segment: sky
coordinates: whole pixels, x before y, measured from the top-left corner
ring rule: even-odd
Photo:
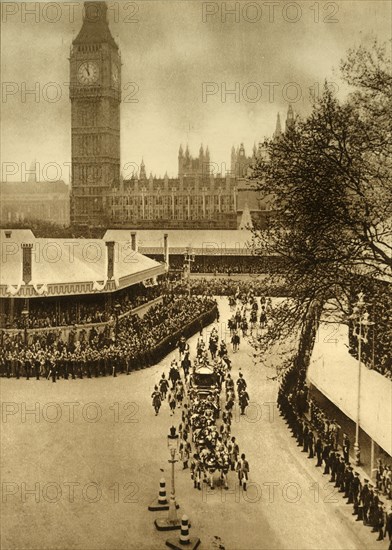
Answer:
[[[143,0],[139,2],[109,2],[108,20],[112,33],[120,48],[122,61],[121,164],[125,178],[143,157],[148,174],[177,176],[177,159],[179,146],[188,144],[192,155],[197,156],[200,145],[209,146],[211,160],[224,170],[229,167],[231,147],[243,143],[248,154],[254,145],[274,132],[278,111],[284,121],[289,103],[299,115],[306,116],[310,109],[309,88],[320,89],[325,79],[330,80],[341,98],[348,92],[339,77],[339,64],[349,48],[370,43],[375,37],[382,42],[391,38],[391,3],[384,0],[271,2],[223,2]],[[1,61],[2,81],[1,122],[1,160],[3,181],[25,181],[32,161],[36,160],[38,179],[62,179],[69,183],[71,154],[71,109],[68,86],[70,46],[82,25],[83,3],[73,2],[29,3],[1,2]]]

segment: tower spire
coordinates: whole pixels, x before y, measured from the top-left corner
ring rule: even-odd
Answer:
[[[287,132],[289,129],[293,128],[294,124],[294,113],[292,105],[290,104],[288,108],[287,114],[285,131]]]
[[[145,180],[147,179],[145,166],[143,158],[142,159],[140,167],[139,178],[141,180]]]
[[[84,3],[83,24],[78,36],[74,39],[73,44],[90,44],[107,43],[118,50],[118,46],[113,37],[109,28],[107,15],[108,7],[105,1],[85,1]]]
[[[274,134],[274,138],[276,139],[280,137],[282,134],[280,117],[280,113],[278,112],[277,116],[276,127]]]

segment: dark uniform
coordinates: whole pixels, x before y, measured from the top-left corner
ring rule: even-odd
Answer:
[[[349,503],[351,498],[352,499],[353,507],[353,515],[357,515],[358,513],[359,501],[359,494],[361,486],[361,484],[359,478],[359,473],[355,472],[353,480],[351,486],[351,493],[349,497]]]
[[[328,443],[324,445],[323,449],[322,456],[325,466],[323,474],[328,475],[330,472],[330,461],[331,447],[329,443]]]
[[[317,460],[316,467],[321,467],[322,465],[322,457],[323,447],[322,442],[320,436],[318,436],[316,440],[315,447],[315,451],[317,458]]]
[[[314,436],[312,431],[309,431],[308,437],[308,441],[309,451],[308,458],[313,458],[314,456]]]
[[[350,446],[350,442],[348,437],[347,434],[344,434],[342,447],[344,459],[346,464],[349,462],[349,456]]]
[[[364,484],[362,487],[360,494],[360,501],[362,509],[362,519],[365,526],[367,524],[368,516],[368,512],[370,501],[370,490],[368,484],[368,480],[365,479]]]

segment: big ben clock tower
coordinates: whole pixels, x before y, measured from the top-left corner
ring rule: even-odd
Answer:
[[[87,224],[91,226],[104,226],[110,216],[110,197],[113,189],[119,187],[120,175],[120,110],[121,94],[120,90],[121,64],[119,49],[111,34],[107,19],[107,2],[87,1],[84,5],[84,15],[82,28],[72,44],[70,59],[70,92],[72,119],[72,172],[71,221],[73,225]]]

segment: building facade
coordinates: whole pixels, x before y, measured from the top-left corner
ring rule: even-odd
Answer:
[[[138,175],[128,180],[124,180],[119,191],[115,190],[112,195],[111,202],[111,213],[112,225],[117,226],[125,225],[139,227],[165,227],[169,228],[192,227],[219,227],[236,228],[237,192],[237,180],[229,175],[224,177],[211,174],[208,146],[205,153],[202,145],[199,152],[199,157],[193,158],[187,146],[185,152],[180,145],[178,160],[178,178],[169,178],[166,173],[165,178],[153,178],[152,174],[146,177],[146,170],[143,160]]]
[[[247,155],[243,144],[231,150],[231,167],[227,174],[213,174],[209,148],[201,146],[198,155],[193,157],[188,149],[180,146],[178,154],[178,178],[155,178],[147,175],[143,160],[139,173],[128,180],[122,180],[120,170],[120,143],[121,61],[118,47],[111,34],[107,19],[107,6],[105,2],[85,2],[85,12],[82,27],[72,44],[70,59],[70,92],[72,119],[72,169],[71,220],[72,225],[144,227],[190,228],[217,227],[231,229],[236,228],[244,210],[250,210],[252,216],[266,209],[257,193],[246,181],[257,159],[264,154],[263,145],[254,146],[251,156]],[[294,117],[291,106],[287,117]],[[276,133],[281,133],[279,119]]]
[[[70,221],[69,210],[69,186],[62,181],[48,182],[38,182],[31,179],[26,182],[0,182],[0,223],[6,225],[28,221],[34,221],[39,220],[59,224],[64,226],[68,226]]]

